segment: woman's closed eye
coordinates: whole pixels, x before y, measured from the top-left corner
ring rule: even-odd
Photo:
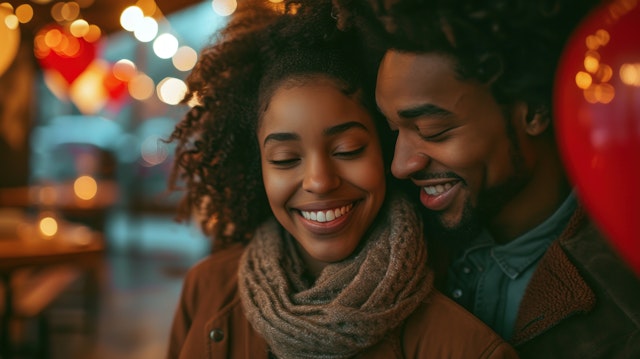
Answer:
[[[275,153],[267,159],[268,163],[276,167],[283,168],[288,168],[296,165],[300,160],[300,156],[294,153],[281,153],[279,154]]]
[[[349,159],[354,158],[358,156],[363,153],[367,146],[365,145],[366,146],[361,146],[354,149],[338,149],[334,152],[334,156],[345,159]]]
[[[301,159],[297,158],[289,158],[289,159],[269,160],[268,162],[273,165],[279,167],[290,167],[296,164]]]

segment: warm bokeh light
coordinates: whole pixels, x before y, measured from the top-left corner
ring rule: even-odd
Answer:
[[[627,85],[636,87],[640,87],[640,63],[625,63],[620,67],[619,74],[620,78],[623,83]]]
[[[19,24],[19,20],[17,16],[13,14],[9,14],[11,15],[7,15],[4,19],[4,23],[7,28],[11,30],[15,30],[18,29]]]
[[[20,23],[28,23],[32,19],[34,14],[33,9],[29,4],[22,4],[16,8],[15,13]]]
[[[586,45],[588,49],[593,50],[597,50],[599,47],[604,46],[608,43],[610,39],[610,35],[607,31],[603,29],[599,29],[592,35],[587,36],[585,40]]]
[[[130,81],[137,73],[137,69],[135,64],[131,60],[125,59],[121,59],[114,64],[112,69],[114,77],[119,80],[126,82]]]
[[[177,38],[171,34],[165,33],[160,35],[154,40],[153,44],[153,48],[154,52],[159,58],[164,59],[168,59],[174,56],[178,49],[179,44]]]
[[[46,216],[39,220],[39,229],[40,233],[46,237],[54,237],[58,230],[58,224],[56,220],[52,217],[50,216]]]
[[[586,101],[593,104],[597,103],[608,104],[614,99],[615,95],[615,90],[613,86],[607,83],[603,83],[601,84],[595,84],[584,90],[584,97]]]
[[[228,16],[234,13],[237,7],[237,0],[212,0],[212,6],[215,13],[221,16]]]
[[[591,50],[596,50],[599,48],[600,44],[600,40],[594,35],[591,35],[587,37],[585,41],[587,48]]]
[[[593,56],[589,55],[588,54],[585,58],[584,62],[584,66],[587,71],[591,73],[595,73],[598,69],[600,62],[599,64],[599,59]]]
[[[194,67],[197,62],[198,56],[197,52],[192,48],[188,46],[181,46],[176,52],[172,59],[172,62],[175,68],[181,71],[190,71]]]
[[[586,89],[590,87],[592,83],[592,79],[591,75],[583,71],[579,71],[575,78],[576,84],[577,86],[582,89]]]
[[[133,31],[137,28],[144,18],[144,14],[142,10],[137,6],[130,6],[125,9],[121,14],[120,19],[120,23],[123,28],[128,31]]]
[[[634,9],[638,4],[638,0],[619,0],[617,1],[610,1],[608,7],[608,12],[611,18],[611,20],[616,21],[621,17],[628,13],[629,11]]]
[[[609,65],[605,64],[600,64],[600,65],[597,71],[594,75],[595,79],[601,82],[608,82],[611,78],[613,74],[613,70],[612,69]]]
[[[184,96],[187,91],[187,85],[181,80],[176,78],[168,77],[160,82],[157,86],[157,90],[158,97],[161,101],[170,105],[176,105],[180,103]]]
[[[137,100],[145,100],[149,98],[153,95],[154,91],[154,83],[152,79],[147,75],[143,73],[139,73],[130,80],[128,84],[128,90],[131,97]]]
[[[69,28],[70,33],[74,36],[79,38],[80,37],[84,37],[89,31],[89,24],[86,20],[80,19],[79,19],[72,22]]]
[[[73,83],[69,90],[69,95],[72,101],[81,112],[86,115],[90,115],[98,113],[104,106],[108,98],[108,94],[103,84],[103,81],[108,70],[108,66],[104,63],[100,61],[94,61]]]
[[[152,16],[154,15],[157,9],[157,5],[155,1],[156,0],[138,0],[135,5],[139,7],[143,12],[145,14]]]
[[[98,186],[96,181],[93,177],[84,175],[86,176],[81,176],[76,179],[73,186],[75,195],[79,198],[83,200],[90,200],[94,198],[97,194]]]
[[[149,42],[153,40],[156,36],[158,32],[158,23],[154,18],[150,17],[144,17],[140,22],[136,28],[135,27],[134,34],[135,38],[142,42]]]
[[[37,4],[47,4],[53,1],[51,0],[30,0],[33,2]]]
[[[51,49],[58,48],[62,42],[63,36],[62,32],[58,29],[53,28],[47,31],[44,36],[44,43],[47,47]]]
[[[59,22],[63,22],[64,18],[62,14],[62,9],[65,3],[63,2],[56,2],[51,8],[50,12],[51,16],[55,21]]]
[[[64,20],[68,21],[72,21],[77,19],[80,13],[80,7],[76,2],[72,1],[71,2],[67,2],[62,6],[61,11],[61,15]]]
[[[95,42],[100,39],[102,31],[101,30],[97,25],[93,24],[89,26],[89,29],[87,33],[83,37],[86,41],[91,43]]]
[[[610,39],[610,35],[607,31],[603,29],[598,29],[600,30],[597,30],[595,35],[602,46],[606,45],[609,41]]]
[[[0,6],[0,39],[2,39],[2,49],[0,52],[0,75],[2,75],[12,64],[18,52],[20,45],[20,31],[17,27],[13,28],[7,25],[6,20],[7,16],[14,16],[9,9]]]
[[[610,103],[615,97],[615,89],[609,82],[613,75],[613,69],[607,64],[601,62],[601,56],[598,50],[601,46],[605,46],[610,40],[610,35],[605,29],[598,29],[593,35],[588,35],[585,39],[585,43],[588,49],[584,55],[583,66],[586,71],[579,71],[575,77],[575,82],[578,87],[584,90],[583,93],[584,99],[591,104],[601,103],[606,104]]]
[[[280,3],[284,0],[269,0],[270,2],[275,3]]]
[[[154,166],[159,164],[163,162],[168,156],[168,152],[166,148],[163,144],[159,135],[152,135],[143,140],[141,147],[141,159],[144,161],[143,165],[148,166]]]
[[[64,36],[60,46],[54,50],[63,55],[70,58],[78,56],[80,49],[80,42],[75,37],[71,36]]]

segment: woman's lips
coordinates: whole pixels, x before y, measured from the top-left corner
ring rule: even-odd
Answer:
[[[298,210],[299,217],[301,222],[307,230],[313,233],[322,235],[331,234],[339,231],[345,227],[351,217],[356,203],[352,203],[348,205],[317,211],[308,211]]]

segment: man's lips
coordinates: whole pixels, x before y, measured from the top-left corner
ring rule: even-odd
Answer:
[[[421,190],[420,195],[420,201],[426,208],[435,211],[441,211],[447,208],[455,199],[457,195],[461,190],[462,186],[462,181],[456,179],[450,180],[444,180],[440,179],[426,182],[422,182],[420,186]]]

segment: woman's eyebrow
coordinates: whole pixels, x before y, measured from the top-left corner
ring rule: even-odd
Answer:
[[[323,131],[323,136],[332,136],[338,134],[343,133],[348,130],[354,128],[359,128],[369,132],[369,131],[362,123],[355,121],[348,122],[333,126],[328,128]],[[287,132],[275,132],[277,133],[272,133],[266,136],[263,142],[263,148],[270,141],[282,142],[289,141],[298,141],[301,139],[299,135],[295,133]]]
[[[342,133],[352,128],[359,128],[369,132],[369,131],[362,123],[355,121],[351,121],[344,123],[330,127],[324,130],[323,133],[326,136],[331,136]]]
[[[300,136],[298,134],[292,133],[288,133],[284,132],[282,133],[272,133],[266,136],[263,142],[263,147],[270,141],[276,141],[280,142],[289,141],[293,141],[300,140]]]

